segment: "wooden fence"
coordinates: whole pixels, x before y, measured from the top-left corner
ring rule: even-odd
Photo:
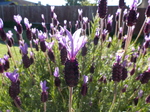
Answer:
[[[51,23],[50,10],[50,6],[0,6],[0,18],[1,18],[5,21],[13,21],[13,16],[17,14],[19,14],[23,17],[21,18],[27,17],[31,23],[41,23],[42,19],[41,18],[41,14],[44,14],[46,21],[46,23]],[[83,15],[84,17],[88,17],[91,21],[93,16],[95,15],[97,10],[97,6],[56,6],[55,9],[55,13],[59,16],[57,17],[61,25],[63,25],[63,21],[65,20],[70,21],[74,24],[78,18],[78,9],[83,9]],[[138,33],[142,25],[145,18],[145,8],[139,8],[138,11],[140,14],[137,23],[135,31],[136,35]],[[115,15],[116,12],[118,7],[112,6],[110,7],[108,7],[108,14]]]

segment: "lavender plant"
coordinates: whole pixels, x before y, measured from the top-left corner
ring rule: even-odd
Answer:
[[[150,73],[149,43],[150,41],[149,32],[150,28],[149,26],[150,22],[149,17],[149,5],[145,12],[146,18],[135,41],[132,39],[136,22],[138,18],[137,5],[137,1],[135,0],[133,2],[129,9],[124,9],[125,5],[124,0],[119,0],[118,4],[118,9],[115,15],[113,14],[107,14],[107,0],[100,0],[98,4],[97,12],[92,21],[87,18],[89,17],[84,17],[82,9],[78,9],[78,19],[74,25],[69,21],[65,20],[63,26],[60,25],[55,12],[55,7],[51,7],[51,15],[52,23],[50,23],[50,31],[46,26],[44,15],[41,15],[42,20],[41,25],[44,29],[42,31],[32,27],[32,25],[27,18],[24,18],[24,23],[26,27],[24,32],[21,22],[23,18],[19,15],[14,15],[14,19],[16,22],[15,28],[17,40],[13,39],[14,34],[11,31],[5,32],[3,20],[0,17],[0,35],[1,39],[6,45],[7,50],[5,55],[0,60],[0,74],[1,72],[0,81],[0,111],[15,111],[56,112],[96,112],[100,111],[105,112],[105,111],[112,112],[121,112],[125,111],[134,112],[138,111],[145,112],[150,111],[150,91],[149,87]],[[110,34],[113,30],[112,22],[114,16],[116,24],[114,34],[112,37]],[[143,43],[136,43],[143,30],[144,36]],[[14,47],[14,42],[18,42],[18,49]],[[125,32],[125,24],[129,28]],[[22,36],[25,31],[26,37]],[[73,26],[75,31],[72,30]]]

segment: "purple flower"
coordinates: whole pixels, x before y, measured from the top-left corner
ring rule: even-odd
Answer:
[[[17,73],[17,69],[16,71],[15,69],[13,73],[7,72],[3,74],[13,82],[17,82],[18,81],[19,73]]]
[[[46,86],[46,81],[41,82],[43,81],[41,81],[40,85],[42,90],[41,96],[41,100],[42,102],[46,102],[48,99],[48,92],[46,90],[49,88],[47,87]]]
[[[60,36],[60,43],[66,47],[68,53],[68,57],[70,60],[74,60],[78,52],[85,44],[87,40],[87,37],[85,36],[80,36],[80,35],[82,31],[82,29],[79,29],[76,31],[75,32],[72,36],[71,33],[66,29],[65,29],[67,36],[65,37],[61,35],[57,35],[59,38]]]
[[[24,18],[24,23],[26,27],[26,29],[30,29],[32,25],[31,22],[30,24],[28,18]]]
[[[20,24],[21,20],[22,22],[22,17],[18,14],[19,15],[14,15],[14,19],[16,22],[16,23]]]
[[[7,34],[6,32],[7,39],[8,38],[7,43],[11,48],[14,42],[14,40],[12,36],[13,36],[13,33],[9,30]]]
[[[54,44],[54,39],[53,41],[48,43],[49,42],[45,42],[46,46],[48,50],[52,50],[52,48]]]
[[[45,91],[49,88],[47,87],[46,86],[46,81],[44,81],[42,82],[41,80],[40,85],[43,92],[47,92]]]
[[[45,14],[41,14],[41,18],[44,20],[45,20],[44,15]]]
[[[59,69],[60,68],[56,67],[54,72],[54,76],[57,77],[59,77]]]
[[[0,29],[4,28],[3,27],[3,21],[0,17]]]
[[[87,84],[88,80],[88,76],[84,75],[83,78],[84,84]]]
[[[47,38],[46,33],[41,32],[43,31],[38,31],[38,36],[40,41],[43,41]]]
[[[27,48],[28,50],[28,45],[25,43],[24,45],[20,45],[20,48],[23,55],[26,55],[28,53]]]

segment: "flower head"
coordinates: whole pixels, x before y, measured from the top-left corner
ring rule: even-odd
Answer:
[[[42,82],[41,80],[40,85],[43,92],[47,92],[45,91],[49,88],[47,87],[46,86],[46,81],[44,81]]]
[[[16,69],[13,73],[7,72],[6,71],[5,76],[11,80],[13,82],[17,82],[18,81],[19,73],[18,74]]]

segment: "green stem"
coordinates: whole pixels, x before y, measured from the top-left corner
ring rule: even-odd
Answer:
[[[119,18],[118,28],[120,28],[121,24],[121,19],[122,9],[120,9]]]
[[[17,67],[17,65],[15,61],[11,51],[10,48],[6,42],[5,40],[5,43],[7,47],[8,51],[12,57],[12,60],[15,66],[16,69]]]
[[[144,27],[147,20],[147,17],[146,17],[142,26],[139,33],[138,32],[138,37],[137,35],[136,39],[133,44],[135,44],[140,36],[142,32]]]
[[[113,111],[116,100],[117,94],[117,82],[115,82],[114,89],[114,95],[111,107],[110,106],[109,112],[112,112]]]
[[[69,87],[69,112],[72,112],[72,97],[73,91],[73,87]]]
[[[58,91],[59,91],[63,101],[63,104],[65,104],[65,100],[62,94],[60,87],[58,87]]]
[[[14,99],[14,102],[16,106],[20,111],[21,112],[25,112],[18,104]]]
[[[50,66],[48,56],[45,51],[45,55],[48,66],[48,69],[50,73],[51,76],[52,74],[51,67]]]
[[[47,108],[46,107],[46,102],[44,102],[44,112],[46,112]]]

